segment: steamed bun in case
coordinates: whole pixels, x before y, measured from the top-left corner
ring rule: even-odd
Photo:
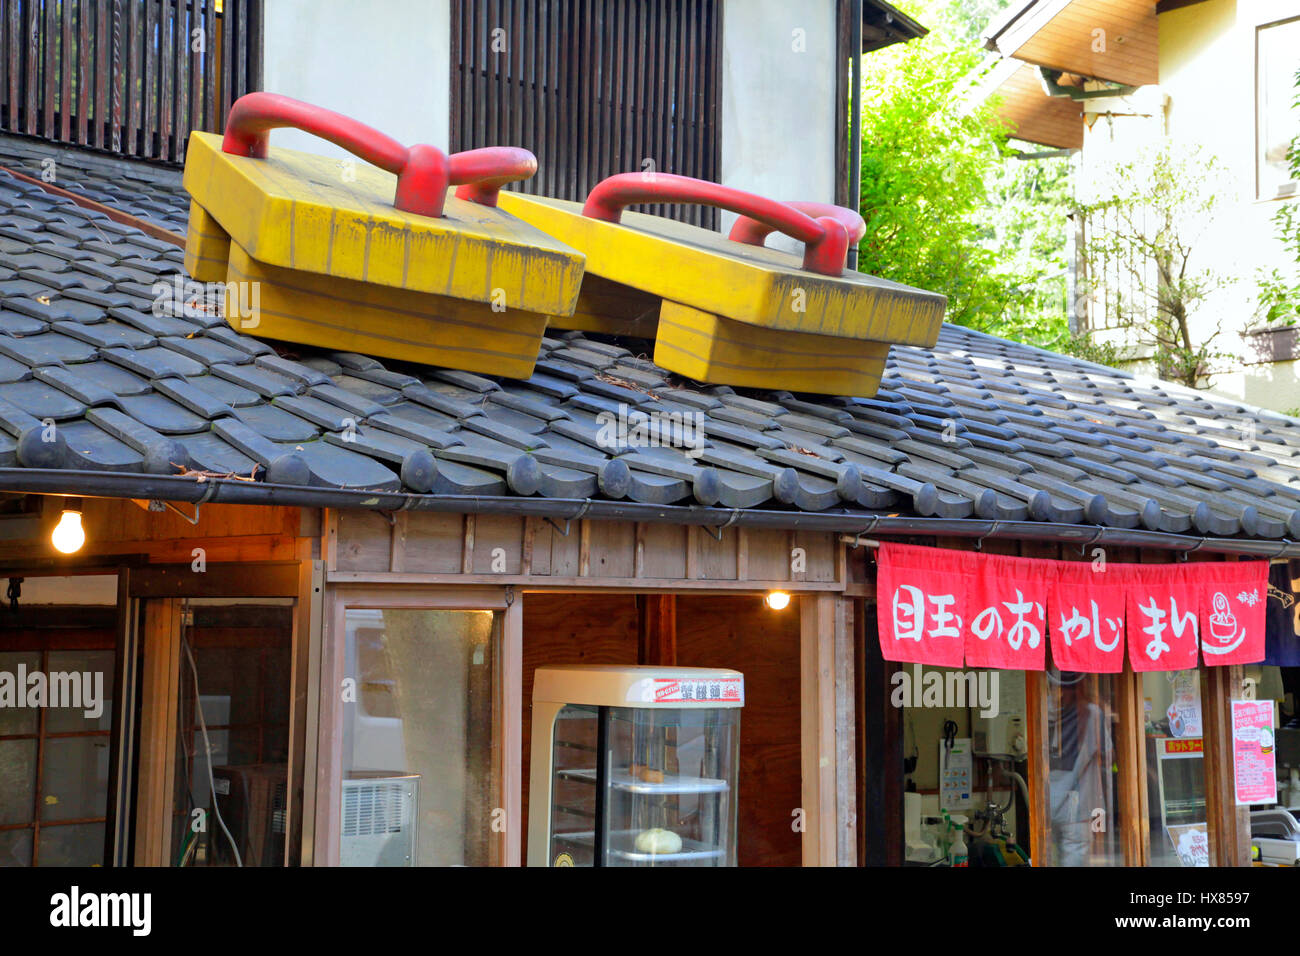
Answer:
[[[683,846],[681,837],[672,831],[660,828],[652,828],[640,832],[635,839],[635,848],[637,852],[655,854],[672,854],[680,852]]]

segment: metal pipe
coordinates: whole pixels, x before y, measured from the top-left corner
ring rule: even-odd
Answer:
[[[1149,548],[1185,553],[1196,551],[1247,555],[1271,558],[1300,557],[1300,543],[1292,540],[1215,538],[1085,525],[1070,525],[1046,522],[1009,522],[966,519],[882,518],[878,525],[864,529],[864,533],[950,536],[1064,543],[1078,545],[1081,552],[1094,545],[1103,546]],[[857,535],[841,536],[841,543],[859,546],[878,546],[879,541],[871,543]]]
[[[1058,542],[1086,548],[1094,544],[1188,552],[1197,550],[1275,558],[1300,556],[1300,541],[1264,539],[1209,538],[1150,531],[1044,522],[910,517],[858,511],[824,513],[652,504],[628,501],[500,496],[425,495],[396,491],[353,490],[222,479],[197,480],[190,477],[51,469],[0,469],[0,490],[7,492],[207,503],[338,508],[548,517],[563,520],[582,518],[654,522],[715,528],[726,526],[839,533],[845,543],[861,543],[864,535],[948,536]]]
[[[1013,779],[1021,792],[1027,806],[1030,804],[1030,799],[1027,784],[1024,778],[1016,771],[1010,769],[1009,774]]]

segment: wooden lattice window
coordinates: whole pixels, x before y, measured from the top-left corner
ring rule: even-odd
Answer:
[[[578,201],[600,180],[615,173],[658,171],[717,181],[719,175],[722,0],[465,0],[451,5],[451,147],[454,151],[492,145],[523,146],[538,156],[539,174],[519,187],[522,191]],[[648,207],[647,211],[716,229],[718,210],[700,206]]]

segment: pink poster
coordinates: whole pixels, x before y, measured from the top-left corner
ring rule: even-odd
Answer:
[[[1274,748],[1274,702],[1270,700],[1231,700],[1236,803],[1240,805],[1276,803],[1276,754]]]

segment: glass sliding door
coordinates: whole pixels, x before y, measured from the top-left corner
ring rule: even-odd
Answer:
[[[1149,843],[1149,866],[1209,866],[1209,828],[1205,783],[1204,754],[1204,724],[1200,674],[1197,669],[1144,673],[1142,677]]]
[[[349,608],[346,614],[346,660],[356,693],[344,695],[341,863],[359,866],[405,866],[488,865],[491,861],[490,821],[497,784],[493,763],[493,710],[500,627],[499,611]]]
[[[1066,672],[1049,665],[1046,676],[1047,700],[1046,704],[1049,791],[1047,865],[1076,867],[1123,866],[1126,858],[1120,840],[1121,830],[1117,748],[1119,675]]]
[[[506,862],[511,835],[505,793],[509,770],[503,653],[507,614],[505,607],[421,606],[421,596],[406,590],[394,602],[348,600],[335,607],[340,644],[331,649],[337,672],[322,688],[322,702],[335,687],[329,726],[337,727],[330,804],[329,852],[322,861],[348,866],[399,866],[496,865]]]
[[[175,769],[173,773],[171,863],[180,866],[284,866],[286,857],[292,633],[294,608],[290,599],[263,604],[197,599],[186,602],[183,617],[177,691]]]

